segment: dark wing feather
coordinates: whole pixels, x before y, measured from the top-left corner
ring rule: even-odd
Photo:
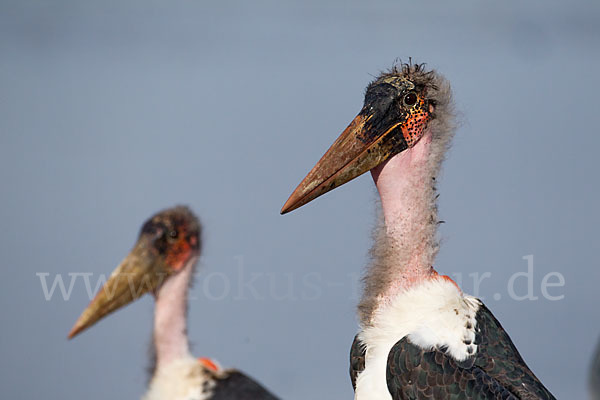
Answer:
[[[524,400],[543,399],[554,399],[551,393],[547,390],[526,365],[512,342],[500,324],[485,306],[481,305],[476,317],[477,322],[475,343],[478,347],[476,354],[464,361],[458,362],[445,353],[444,349],[425,350],[413,344],[405,337],[395,344],[388,356],[387,383],[393,399],[459,399],[463,398],[478,399],[520,399]]]
[[[517,398],[496,381],[479,368],[473,367],[465,368],[440,350],[426,351],[411,343],[406,337],[395,344],[388,357],[387,380],[388,388],[394,400],[405,399],[437,399],[441,400],[474,399],[504,399],[517,400]]]
[[[359,373],[363,371],[365,367],[365,348],[358,339],[358,335],[356,335],[353,342],[351,347],[350,358],[350,367],[349,371],[352,384],[354,389],[356,389],[356,379]]]
[[[544,386],[528,367],[508,335],[499,322],[485,305],[481,304],[477,314],[477,321],[476,342],[478,349],[475,361],[475,365],[497,380],[521,399],[554,399],[554,397]]]
[[[597,345],[596,350],[594,354],[591,367],[590,366],[589,378],[590,400],[600,400],[600,340]]]
[[[213,395],[210,400],[280,400],[272,394],[256,381],[239,371],[235,370],[228,370],[223,376],[215,377],[216,384],[213,390]]]

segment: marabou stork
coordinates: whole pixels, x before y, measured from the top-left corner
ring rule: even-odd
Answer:
[[[364,278],[364,292],[358,310],[360,328],[350,350],[350,372],[356,399],[550,399],[554,398],[526,365],[507,334],[486,306],[478,299],[463,293],[449,277],[440,275],[432,267],[439,246],[435,180],[455,129],[450,85],[440,74],[411,63],[397,66],[379,76],[367,87],[363,107],[361,111],[294,191],[281,210],[283,215],[370,170],[380,196],[384,222],[379,230],[372,252],[373,261]]]
[[[205,358],[195,359],[190,353],[187,335],[187,295],[201,249],[201,224],[188,207],[179,206],[159,212],[146,221],[142,228],[137,242],[129,254],[114,271],[98,293],[81,315],[68,335],[70,339],[112,312],[135,300],[147,292],[155,296],[155,306],[153,344],[155,359],[152,377],[144,400],[222,400],[231,399],[254,400],[277,400],[264,387],[238,370],[220,368],[217,363]]]

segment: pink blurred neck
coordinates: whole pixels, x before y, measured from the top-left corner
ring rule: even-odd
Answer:
[[[435,201],[435,190],[433,186],[434,171],[430,162],[431,140],[431,133],[427,132],[415,146],[397,155],[371,171],[375,183],[380,196],[386,230],[390,247],[384,273],[389,274],[390,285],[385,292],[379,295],[387,298],[429,277],[435,273],[432,267],[433,259],[437,250],[436,230],[437,224],[437,217]]]
[[[167,278],[160,287],[156,295],[154,323],[154,343],[156,351],[156,357],[157,369],[175,360],[187,357],[189,356],[189,345],[187,335],[187,296],[188,290],[193,273],[193,265],[196,260],[192,260],[183,267],[181,271]]]

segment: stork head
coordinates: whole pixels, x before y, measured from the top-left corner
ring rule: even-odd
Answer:
[[[401,64],[382,74],[369,84],[366,90],[363,108],[293,192],[281,210],[282,215],[289,212],[380,165],[394,156],[414,146],[437,121],[440,115],[439,110],[445,111],[450,103],[450,94],[449,87],[445,80],[433,71],[426,71],[423,64]]]
[[[157,213],[145,222],[140,232],[138,240],[129,254],[113,272],[95,297],[81,315],[69,333],[70,339],[105,316],[148,293],[155,293],[165,280],[187,268],[194,268],[200,252],[200,238],[201,226],[199,221],[189,208],[182,206],[178,206]]]

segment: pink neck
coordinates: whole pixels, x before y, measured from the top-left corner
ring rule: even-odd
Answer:
[[[154,325],[154,344],[156,352],[156,365],[157,369],[175,360],[189,356],[189,346],[187,336],[187,294],[190,282],[193,272],[194,259],[185,265],[181,271],[167,278],[158,291],[156,295]]]
[[[375,168],[371,172],[381,199],[389,250],[384,262],[386,271],[379,271],[388,274],[388,286],[384,292],[378,295],[384,298],[389,298],[421,281],[430,277],[434,272],[432,265],[437,249],[436,231],[437,227],[437,214],[433,181],[435,170],[430,161],[431,143],[431,133],[427,132],[415,146],[393,157],[383,164]]]

